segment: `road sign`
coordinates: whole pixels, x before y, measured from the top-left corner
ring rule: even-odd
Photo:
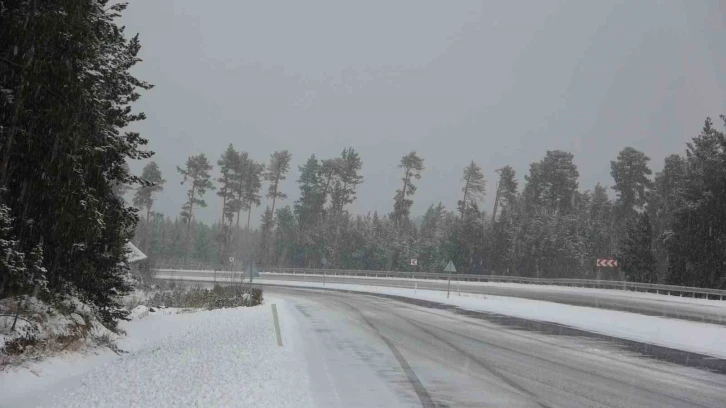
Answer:
[[[328,262],[327,258],[323,257],[321,261],[323,267],[325,267],[326,266]]]
[[[598,258],[596,262],[596,266],[599,267],[616,267],[618,266],[617,261],[618,260],[606,258]]]
[[[410,261],[410,265],[412,266],[416,266],[418,265],[417,260],[416,258],[412,258]]]
[[[234,263],[234,257],[229,257],[229,261],[230,263]]]

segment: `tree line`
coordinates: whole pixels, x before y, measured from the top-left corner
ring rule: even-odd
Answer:
[[[143,172],[155,175],[156,185],[139,187],[134,204],[146,203],[147,219],[137,229],[137,240],[160,259],[191,260],[226,267],[230,256],[243,263],[251,259],[261,266],[359,269],[440,271],[451,258],[460,272],[554,278],[624,279],[632,281],[726,288],[726,136],[707,118],[701,133],[686,145],[685,155],[674,154],[666,158],[662,170],[653,174],[648,155],[631,147],[624,148],[610,164],[612,186],[596,185],[591,189],[581,189],[573,154],[559,150],[547,151],[540,161],[532,163],[521,184],[511,165],[495,170],[496,193],[491,214],[483,209],[487,178],[474,160],[462,170],[460,199],[454,209],[448,209],[441,203],[432,203],[423,215],[411,215],[413,200],[424,169],[424,159],[413,151],[399,160],[400,184],[392,196],[391,213],[352,214],[347,207],[356,200],[356,189],[363,181],[361,156],[352,148],[343,149],[339,157],[319,159],[313,154],[299,168],[299,199],[279,209],[279,201],[288,197],[279,187],[290,170],[291,154],[287,151],[273,152],[267,166],[250,159],[246,152],[238,152],[230,145],[217,162],[221,176],[213,183],[210,165],[204,154],[190,157],[179,172],[190,188],[180,216],[174,219],[158,214],[153,219],[147,218],[162,177],[153,161]],[[204,205],[204,192],[215,188],[223,204],[219,221],[207,226],[193,218],[193,209]],[[258,229],[249,230],[250,208],[261,204],[260,188],[267,181],[267,203]],[[613,258],[619,260],[619,268],[596,268],[596,258]],[[248,211],[247,225],[239,227],[240,211]],[[417,259],[418,266],[411,266],[410,259]],[[614,200],[608,195],[608,188],[614,191]]]

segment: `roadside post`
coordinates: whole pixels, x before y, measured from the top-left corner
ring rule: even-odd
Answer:
[[[327,258],[323,257],[321,261],[321,262],[323,269],[323,286],[326,286],[326,274],[325,269],[328,261]]]
[[[451,274],[456,272],[456,269],[452,261],[450,260],[444,269],[444,272],[448,272],[447,296],[447,300],[450,296],[451,276]]]
[[[229,257],[230,268],[229,273],[230,271],[229,277],[231,286],[232,285],[234,285],[233,273],[234,257]]]
[[[249,271],[249,298],[250,306],[252,306],[253,299],[252,301],[252,299],[253,289],[254,263],[252,259],[250,257],[248,269]]]
[[[272,304],[271,306],[273,317],[273,321],[276,334],[276,338],[278,346],[282,348],[283,345],[280,328],[278,315],[277,311],[276,304]]]

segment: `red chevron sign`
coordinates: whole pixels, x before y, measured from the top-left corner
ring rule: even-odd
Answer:
[[[617,260],[604,258],[598,258],[596,263],[597,267],[617,267]]]

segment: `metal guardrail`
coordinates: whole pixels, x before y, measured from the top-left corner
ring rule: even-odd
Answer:
[[[468,282],[497,282],[527,284],[564,286],[614,289],[662,293],[668,295],[691,295],[694,299],[698,295],[709,298],[713,297],[723,301],[726,296],[726,290],[633,282],[621,281],[557,278],[539,278],[512,276],[467,274],[451,274],[451,279],[455,281]],[[360,277],[377,277],[415,279],[444,280],[449,278],[449,273],[413,272],[379,271],[365,270],[309,269],[305,268],[265,268],[265,272],[271,272],[280,274],[303,275],[349,276]]]
[[[633,282],[621,281],[557,278],[538,278],[514,276],[467,274],[459,274],[453,273],[451,277],[452,281],[469,282],[492,282],[579,287],[652,292],[660,294],[710,298],[722,300],[726,297],[726,290]],[[386,271],[294,268],[281,268],[267,267],[261,273],[270,273],[294,275],[308,275],[362,277],[412,279],[423,280],[446,280],[450,277],[448,273]],[[172,270],[202,270],[213,271],[216,269],[208,265],[186,264],[186,265],[173,268],[154,268],[159,272],[166,272]],[[229,275],[229,278],[241,276],[240,271],[220,270],[215,270],[220,276]]]

